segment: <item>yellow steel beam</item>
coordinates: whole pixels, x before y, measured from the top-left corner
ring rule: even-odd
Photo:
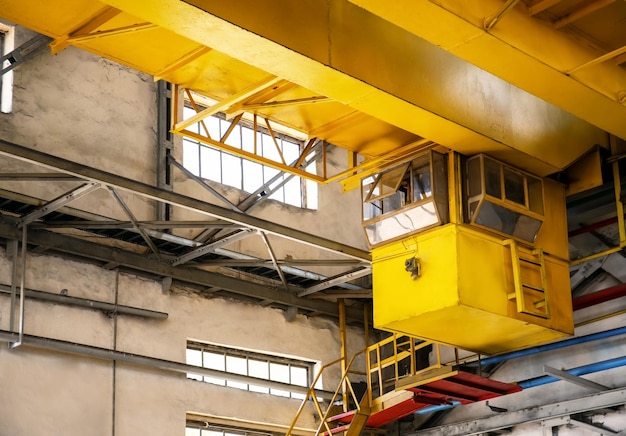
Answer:
[[[553,24],[556,29],[559,29],[580,19],[610,4],[616,0],[597,0],[590,3],[585,4],[569,13],[567,15],[556,20]]]
[[[324,96],[310,96],[312,97],[304,98],[287,100],[266,102],[263,103],[245,104],[241,107],[246,111],[252,111],[256,109],[261,109],[269,107],[274,107],[295,105],[312,104],[324,102],[330,102],[331,100]]]
[[[154,74],[155,81],[161,80],[165,76],[166,76],[175,71],[195,60],[199,57],[207,53],[212,49],[203,45],[199,45],[198,47],[182,56],[177,60]]]
[[[626,107],[619,102],[619,92],[626,89],[626,71],[610,62],[600,63],[575,75],[566,74],[572,69],[605,54],[587,44],[582,44],[572,35],[556,30],[546,23],[531,17],[558,3],[554,0],[538,1],[529,8],[530,15],[524,8],[513,8],[502,19],[502,23],[488,32],[483,29],[484,19],[502,7],[502,0],[467,1],[453,0],[426,1],[402,0],[391,2],[382,2],[375,0],[348,0],[376,15],[515,85],[621,138],[626,139]],[[588,3],[588,8],[605,6],[606,1]],[[569,20],[588,11],[587,6],[576,15]]]
[[[197,0],[105,0],[104,2],[142,20],[156,24],[161,28],[210,47],[275,76],[280,77],[408,131],[466,154],[486,152],[539,175],[549,174],[566,166],[596,143],[606,141],[603,132],[569,113],[539,99],[425,41],[414,27],[424,26],[426,35],[436,29],[435,37],[446,39],[444,46],[449,48],[449,42],[464,42],[465,37],[480,35],[484,18],[503,6],[500,1],[486,0],[488,13],[481,15],[478,29],[458,16],[431,2],[402,0],[387,2],[360,0],[348,1],[302,0],[295,3],[291,0],[220,2]],[[483,45],[480,50],[526,75],[533,75],[526,66],[511,62],[511,55],[503,56]],[[616,112],[606,113],[595,104],[591,111],[611,122]],[[494,29],[507,29],[509,16],[517,13],[514,7]],[[179,130],[204,117],[206,113],[175,127]],[[626,128],[620,116],[620,127],[613,129],[619,137]],[[458,2],[470,8],[478,2]],[[379,16],[401,24],[396,26]],[[374,10],[373,14],[359,6]]]
[[[531,16],[539,13],[557,4],[563,0],[539,0],[531,6],[529,8],[529,13]]]
[[[72,44],[70,39],[83,35],[87,35],[88,34],[121,13],[121,10],[109,6],[105,6],[85,22],[81,23],[73,32],[56,39],[50,45],[53,54],[57,54]]]
[[[223,100],[208,108],[197,113],[191,117],[176,124],[173,131],[182,132],[185,128],[197,123],[202,120],[223,110],[228,107],[257,93],[275,84],[281,80],[280,78],[274,76],[270,76],[252,85],[228,98]]]

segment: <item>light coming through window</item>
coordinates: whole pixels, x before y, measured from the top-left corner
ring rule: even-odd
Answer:
[[[308,387],[312,381],[314,362],[269,355],[196,342],[188,342],[186,354],[187,364],[196,366],[269,380],[276,381],[296,386]],[[304,399],[305,395],[289,391],[233,381],[205,376],[188,374],[188,378],[228,387],[286,397],[298,399]]]
[[[194,175],[252,193],[280,174],[279,170],[235,156],[187,137],[183,137],[183,165]],[[298,207],[317,209],[317,183],[284,173],[277,178],[269,187],[272,192],[268,198]],[[232,131],[225,142],[227,145],[252,152],[254,147],[254,130],[240,123]],[[290,164],[296,161],[300,155],[302,144],[297,139],[282,135],[276,135],[276,139],[286,162]],[[273,139],[268,133],[257,131],[257,153],[268,159],[281,161]],[[204,124],[209,132],[210,137],[217,140],[222,137],[232,123],[215,115],[204,119]],[[204,128],[198,123],[186,128],[198,134],[204,134]],[[196,114],[192,108],[184,107],[184,118],[188,118]],[[315,162],[310,162],[307,171],[314,172]],[[271,189],[285,182],[278,189]]]

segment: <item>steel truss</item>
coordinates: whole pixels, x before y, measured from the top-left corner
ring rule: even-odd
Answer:
[[[161,279],[165,278],[192,285],[213,294],[217,292],[280,307],[293,307],[308,315],[340,316],[335,303],[318,298],[303,298],[308,294],[329,289],[329,298],[340,298],[342,291],[365,298],[369,297],[369,290],[347,282],[370,273],[369,252],[254,217],[243,212],[255,204],[250,201],[235,208],[218,206],[176,193],[167,188],[159,188],[8,142],[0,139],[0,154],[41,167],[45,173],[28,173],[2,174],[2,180],[30,180],[52,182],[73,180],[79,185],[50,201],[0,189],[1,209],[6,212],[0,224],[0,237],[15,241],[22,237],[21,227],[28,228],[28,247],[37,246],[38,251],[49,250],[101,262],[107,267],[121,267]],[[182,221],[139,221],[123,198],[122,192],[153,200],[169,207],[180,207],[206,215],[206,220]],[[126,216],[127,222],[69,207],[70,202],[100,190],[107,190]],[[332,259],[281,259],[276,257],[268,236],[314,247],[331,254]],[[268,249],[269,259],[258,258],[223,248],[227,243],[252,235],[260,235]],[[330,278],[301,268],[330,264],[344,268],[346,272]],[[201,229],[201,236],[191,239],[171,234],[171,229]],[[348,319],[362,323],[363,315],[361,305],[357,303],[348,308]],[[237,269],[238,277],[205,270],[206,266]],[[116,239],[129,243],[129,249],[115,248],[105,245]],[[98,243],[76,236],[76,232],[86,236],[99,235]],[[75,230],[72,235],[57,233],[61,229]],[[141,254],[133,246],[142,248]]]

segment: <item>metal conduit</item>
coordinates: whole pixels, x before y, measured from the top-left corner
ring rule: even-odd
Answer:
[[[478,361],[470,363],[470,365],[489,365],[499,363],[508,360],[540,353],[546,351],[554,350],[588,342],[604,339],[623,334],[626,334],[626,326],[614,329],[582,336],[529,348],[482,359]]]
[[[123,305],[118,305],[111,303],[59,294],[55,294],[31,289],[25,289],[24,292],[25,297],[54,303],[80,307],[108,312],[114,312],[120,314],[131,315],[159,319],[168,319],[168,314],[163,312]],[[10,294],[12,286],[0,284],[0,294]]]
[[[626,356],[622,357],[616,358],[577,367],[565,371],[572,375],[578,376],[616,368],[622,366],[626,366]],[[518,382],[517,384],[524,389],[526,389],[559,381],[560,379],[553,376],[546,375]]]
[[[22,344],[33,347],[102,359],[128,363],[140,366],[154,368],[166,371],[187,374],[194,374],[271,388],[307,395],[309,387],[303,386],[298,386],[270,380],[220,371],[162,359],[87,345],[74,343],[48,338],[23,334]],[[12,343],[18,339],[18,333],[0,330],[0,341]],[[321,390],[315,390],[315,395],[330,401],[334,396],[333,392]]]
[[[562,348],[615,336],[626,333],[626,327],[623,327],[614,329],[551,343],[512,352],[486,358],[479,361],[468,363],[468,365],[489,365],[498,363],[515,358],[524,357],[543,352]],[[618,298],[626,295],[626,284],[622,284],[614,287],[607,288],[603,290],[578,298],[573,301],[574,310],[578,310]]]

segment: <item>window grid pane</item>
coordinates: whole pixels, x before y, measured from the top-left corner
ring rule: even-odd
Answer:
[[[183,144],[183,165],[194,175],[253,193],[281,171],[230,154],[184,137]],[[278,188],[268,198],[298,207],[317,208],[317,184],[294,176],[289,182]],[[216,115],[204,119],[204,126],[199,122],[186,128],[197,134],[206,135],[205,126],[212,140],[220,140],[232,122]],[[225,142],[228,145],[249,152],[254,152],[254,143],[255,133],[252,128],[245,125],[237,125],[231,132]],[[256,131],[256,154],[281,163],[281,157],[273,138],[269,134]],[[287,164],[294,163],[298,158],[303,144],[284,138],[280,135],[275,138]],[[193,108],[184,107],[184,117],[188,118],[197,113]]]
[[[187,347],[187,363],[229,373],[242,375],[304,387],[308,386],[314,362],[309,362],[268,355],[206,344],[190,342]],[[228,387],[236,388],[253,392],[269,394],[297,399],[303,399],[305,395],[292,392],[287,389],[270,388],[236,381],[229,381],[219,378],[188,374],[188,378]]]

